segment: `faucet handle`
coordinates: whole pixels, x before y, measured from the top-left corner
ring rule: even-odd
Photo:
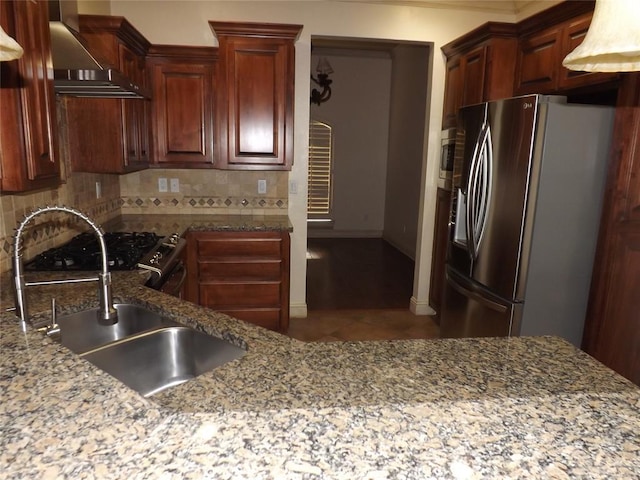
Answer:
[[[50,337],[59,334],[61,330],[57,322],[56,302],[55,297],[51,297],[51,320],[50,324],[40,328],[37,330],[44,332],[46,336]]]

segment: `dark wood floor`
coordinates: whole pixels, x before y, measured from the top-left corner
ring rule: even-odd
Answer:
[[[433,318],[425,315],[417,316],[408,310],[412,293],[414,262],[389,244],[380,239],[323,239],[308,239],[307,262],[307,298],[308,316],[304,318],[290,318],[289,336],[305,341],[351,341],[437,338],[439,333],[438,327]]]
[[[374,238],[355,239],[349,238],[315,238],[307,242],[307,309],[312,310],[408,308],[413,287],[414,261],[383,240]]]

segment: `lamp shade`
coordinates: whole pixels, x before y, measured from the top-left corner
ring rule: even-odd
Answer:
[[[14,60],[20,58],[23,54],[23,48],[0,27],[0,61],[7,61]]]
[[[328,75],[334,72],[334,71],[331,66],[326,57],[321,57],[318,62],[318,64],[316,70],[318,74],[321,74]]]
[[[640,71],[640,0],[596,0],[594,12],[590,26],[583,42],[563,59],[563,65],[570,70],[597,72],[623,72]]]

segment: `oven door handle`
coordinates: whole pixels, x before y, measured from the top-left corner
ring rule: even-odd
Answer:
[[[174,289],[170,292],[165,292],[172,296],[178,296],[186,280],[187,276],[187,270],[185,267],[184,263],[180,261],[176,266],[171,274],[172,276],[180,270],[182,274],[181,277]]]

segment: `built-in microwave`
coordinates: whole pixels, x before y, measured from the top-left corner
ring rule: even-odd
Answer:
[[[442,179],[451,180],[453,171],[456,129],[452,128],[451,129],[442,130],[441,139],[440,168],[440,178]]]

